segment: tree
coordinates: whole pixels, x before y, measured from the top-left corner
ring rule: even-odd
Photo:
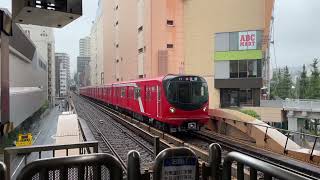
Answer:
[[[272,99],[276,99],[278,96],[278,84],[280,83],[282,74],[281,71],[281,69],[277,69],[279,70],[275,70],[273,73],[273,74],[270,84],[270,98]]]
[[[277,93],[278,91],[278,96],[282,98],[283,99],[287,98],[291,98],[295,96],[292,95],[294,94],[292,89],[293,85],[292,79],[289,70],[287,66],[286,66],[283,71],[283,74],[281,78],[277,88],[278,88]]]
[[[309,87],[309,78],[307,76],[307,72],[305,64],[304,63],[302,71],[300,75],[298,83],[299,83],[299,87],[297,88],[299,91],[299,98],[301,99],[305,99],[309,97],[308,91]]]
[[[316,99],[320,98],[320,75],[318,67],[319,61],[320,60],[316,58],[313,61],[312,65],[311,63],[311,75],[310,80],[309,93],[308,91],[309,95],[308,99],[309,98]]]

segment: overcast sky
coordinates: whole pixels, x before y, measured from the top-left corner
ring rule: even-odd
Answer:
[[[311,64],[313,58],[320,57],[320,0],[276,0],[274,16],[275,18],[274,26],[275,24],[275,35],[274,39],[275,43],[276,59],[273,54],[272,57],[271,55],[273,68],[279,67],[287,65],[290,67],[295,66],[302,66],[302,64]],[[273,50],[273,46],[271,46],[271,53]]]
[[[273,52],[273,46],[271,46],[271,60],[273,68],[287,66],[299,66],[303,64],[310,64],[315,57],[320,57],[320,0],[276,0],[274,16],[275,20],[274,24],[275,28],[274,45],[276,57]],[[79,19],[62,29],[55,30],[56,44],[56,52],[65,52],[69,54],[71,58],[71,72],[76,71],[76,58],[79,53],[79,46],[78,42],[80,38],[89,35],[92,21],[95,19],[98,0],[83,0],[84,15]],[[0,7],[5,7],[11,9],[11,0],[0,0]]]

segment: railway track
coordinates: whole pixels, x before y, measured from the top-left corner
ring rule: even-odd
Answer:
[[[228,138],[220,136],[216,136],[206,131],[201,131],[199,132],[189,133],[186,135],[179,135],[172,138],[176,138],[173,143],[171,139],[166,137],[166,141],[171,142],[170,144],[174,144],[174,146],[185,146],[190,148],[204,161],[208,160],[208,156],[207,152],[208,148],[211,143],[219,143],[223,148],[222,155],[222,159],[229,151],[236,151],[250,156],[283,168],[289,171],[294,171],[299,174],[303,176],[308,177],[311,179],[319,179],[320,177],[319,169],[312,165],[309,165],[305,163],[296,161],[280,155],[264,150],[260,150],[254,149],[246,144],[244,144],[239,141],[232,140],[232,138]],[[108,113],[112,113],[119,114],[119,112],[107,107],[103,103],[94,102],[100,109],[104,109],[103,112]],[[145,130],[149,128],[149,132],[152,133],[149,126],[143,125],[144,124],[134,120],[130,120]],[[159,136],[162,138],[165,136],[170,136],[163,132],[159,133],[158,131],[155,135]],[[124,117],[123,121],[127,121]]]
[[[127,153],[131,150],[136,150],[140,153],[141,157],[142,168],[147,168],[153,160],[153,154],[152,145],[126,128],[120,124],[116,122],[109,116],[103,112],[101,110],[97,105],[81,97],[77,96],[73,96],[75,107],[79,116],[80,117],[88,122],[89,127],[91,130],[95,138],[100,142],[99,146],[102,151],[106,153],[110,153],[117,157],[124,169],[126,169],[127,161]]]

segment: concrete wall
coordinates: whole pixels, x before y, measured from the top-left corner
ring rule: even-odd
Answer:
[[[214,61],[213,57],[215,50],[215,33],[265,29],[266,20],[265,15],[266,8],[265,4],[268,0],[249,0],[245,1],[241,0],[226,0],[222,1],[218,0],[204,0],[200,1],[196,0],[190,0],[188,1],[184,1],[184,34],[185,70],[186,74],[197,74],[206,77],[209,87],[210,95],[210,107],[213,108],[219,107],[220,103],[220,94],[218,90],[214,88]]]
[[[34,43],[40,56],[43,58],[48,65],[48,73],[47,75],[48,77],[49,93],[51,93],[48,97],[52,103],[53,105],[54,101],[56,92],[55,91],[55,42],[54,33],[52,28],[33,25],[28,25],[20,24],[21,27],[24,31],[27,38],[28,39]]]
[[[39,54],[35,53],[32,60],[29,60],[23,55],[11,47],[10,50],[9,60],[10,72],[9,82],[10,84],[10,122],[13,122],[14,127],[16,127],[38,110],[45,103],[47,99],[47,71],[39,66],[39,60],[44,61],[44,59]]]

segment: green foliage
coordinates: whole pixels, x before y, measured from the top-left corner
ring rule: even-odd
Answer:
[[[307,72],[305,64],[303,65],[303,69],[300,75],[298,83],[299,98],[302,99],[304,99],[308,97],[309,82],[309,78],[307,76]]]
[[[320,60],[316,58],[313,61],[312,65],[311,63],[311,71],[310,84],[308,94],[308,98],[313,99],[319,99],[320,97],[320,75],[318,67],[319,61]]]
[[[274,99],[277,97],[279,97],[283,99],[288,98],[293,98],[295,93],[294,90],[294,84],[292,81],[292,79],[288,68],[287,66],[282,70],[280,69],[274,72],[273,77],[271,81],[271,98]]]
[[[244,110],[240,110],[240,112],[241,112],[248,115],[257,119],[261,119],[260,115],[255,111],[254,110],[246,109]]]
[[[273,77],[271,80],[271,91],[270,93],[271,99],[281,98],[282,99],[289,98],[312,99],[320,99],[320,78],[319,63],[319,59],[315,58],[310,66],[311,70],[311,74],[312,75],[308,76],[306,65],[303,65],[302,71],[300,75],[297,80],[296,84],[293,83],[288,67],[286,67],[283,69],[279,69],[273,72]]]

